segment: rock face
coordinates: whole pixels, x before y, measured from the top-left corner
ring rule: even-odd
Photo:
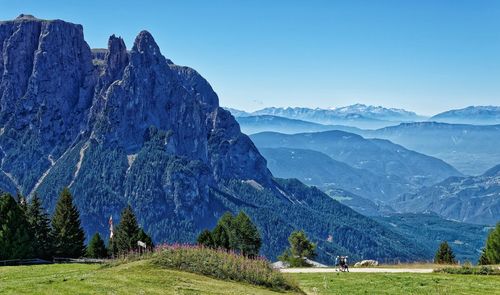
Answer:
[[[0,23],[0,189],[29,195],[38,194],[52,212],[61,187],[68,186],[75,196],[85,231],[89,235],[97,231],[107,236],[107,219],[111,215],[117,218],[122,208],[131,203],[140,221],[157,242],[169,241],[192,242],[202,229],[213,226],[223,212],[244,210],[250,214],[261,230],[264,240],[263,255],[274,256],[286,246],[286,238],[293,229],[304,228],[322,247],[321,259],[328,260],[335,249],[348,253],[362,247],[361,242],[368,246],[359,255],[378,255],[382,253],[407,259],[418,257],[418,250],[408,252],[404,238],[392,234],[375,222],[339,204],[317,190],[312,191],[300,183],[277,182],[267,168],[266,162],[249,138],[241,132],[238,124],[229,112],[219,107],[218,98],[207,81],[192,69],[176,65],[162,55],[153,37],[146,30],[139,33],[130,52],[121,38],[110,36],[107,49],[91,50],[84,40],[82,26],[58,20],[42,20],[23,15],[14,20]],[[359,237],[333,244],[324,242],[323,236],[332,231]],[[365,234],[360,228],[371,228]],[[337,214],[345,217],[339,222]]]

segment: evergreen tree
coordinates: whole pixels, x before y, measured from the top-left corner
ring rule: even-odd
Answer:
[[[154,247],[154,245],[150,236],[141,228],[140,227],[139,233],[137,238],[139,242],[140,241],[145,242],[147,249],[152,250]]]
[[[216,247],[213,240],[212,235],[212,234],[209,230],[205,229],[199,235],[197,239],[197,243],[200,245],[202,245],[205,247],[211,248],[215,248]]]
[[[5,194],[0,197],[0,260],[15,259],[23,259],[32,257],[33,251],[28,224],[25,218],[25,214],[16,201],[10,194]]]
[[[244,212],[240,211],[240,213],[234,218],[232,226],[233,226],[234,239],[235,243],[235,249],[245,256],[253,258],[258,256],[262,242],[261,239],[260,234],[257,228],[252,222],[248,216]]]
[[[218,223],[212,232],[212,236],[214,247],[228,250],[232,249],[231,246],[231,241],[230,232],[228,228]]]
[[[86,250],[86,257],[93,258],[105,258],[109,255],[104,242],[100,236],[98,232],[92,238],[89,243]]]
[[[54,255],[60,257],[76,258],[81,257],[84,253],[85,248],[84,244],[85,236],[80,222],[79,213],[76,207],[73,203],[73,200],[70,192],[68,188],[64,188],[61,193],[55,209],[52,221],[52,233],[54,240]]]
[[[310,266],[305,260],[305,258],[313,259],[316,255],[316,244],[309,241],[304,231],[302,230],[300,231],[295,231],[291,233],[288,239],[290,247],[285,250],[285,252],[278,258],[282,261],[287,262],[293,267],[297,267]]]
[[[481,256],[479,263],[483,265],[488,264],[500,264],[500,222],[498,222],[495,228],[489,234],[487,238],[485,247]]]
[[[478,263],[480,265],[488,265],[490,264],[488,259],[485,254],[485,248],[483,248],[481,252],[481,253]]]
[[[434,262],[438,264],[456,264],[455,256],[451,248],[446,241],[443,241],[440,245],[438,251],[436,252]]]
[[[35,195],[32,200],[29,204],[26,209],[26,218],[28,222],[30,228],[30,232],[32,239],[33,248],[35,257],[45,259],[50,259],[52,256],[53,249],[49,215],[44,211],[42,207],[40,198],[36,195]]]
[[[135,214],[133,213],[132,209],[129,204],[121,213],[120,222],[116,228],[115,234],[112,240],[113,246],[112,244],[113,254],[125,254],[129,252],[138,248],[137,243],[140,231]]]
[[[241,212],[235,217],[229,212],[225,212],[221,217],[212,231],[205,230],[201,232],[197,239],[198,243],[207,247],[238,251],[243,255],[251,258],[258,256],[260,248],[262,243],[259,231],[247,215],[243,212]]]
[[[235,249],[235,240],[233,224],[234,222],[234,216],[229,212],[227,212],[222,215],[212,233],[212,237],[215,247],[228,250]]]

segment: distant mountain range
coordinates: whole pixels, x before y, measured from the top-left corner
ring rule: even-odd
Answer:
[[[456,168],[464,174],[473,175],[479,175],[491,167],[492,163],[500,163],[500,150],[497,145],[500,138],[500,125],[474,125],[427,122],[402,123],[398,125],[374,130],[369,130],[340,125],[326,125],[299,120],[267,115],[236,117],[243,133],[250,134],[268,131],[290,134],[310,132],[317,132],[331,130],[339,130],[357,134],[369,138],[375,138],[386,139],[415,151],[442,159]]]
[[[434,116],[429,119],[431,121],[459,124],[491,125],[500,124],[500,106],[470,106],[465,108],[461,109],[452,110],[441,113]]]
[[[478,175],[483,173],[493,165],[500,162],[500,125],[488,125],[482,126],[458,124],[453,124],[429,122],[419,122],[417,123],[404,123],[397,126],[388,127],[372,131],[370,130],[353,130],[352,132],[363,135],[365,137],[386,139],[410,149],[442,159],[455,167],[460,171],[466,174],[473,175]]]
[[[290,135],[273,132],[265,132],[252,135],[252,139],[259,149],[266,148],[281,148],[306,149],[320,152],[339,162],[343,162],[355,168],[369,171],[376,175],[385,177],[387,182],[405,187],[400,191],[407,191],[415,187],[434,184],[451,176],[461,176],[460,172],[442,160],[412,151],[386,140],[374,139],[366,139],[356,134],[340,131],[327,131],[314,133],[303,133]],[[385,192],[385,201],[396,196]],[[380,196],[369,196],[363,195],[363,197],[375,199]],[[321,166],[322,162],[316,165]]]
[[[471,106],[461,109],[451,110],[437,114],[431,117],[422,116],[410,111],[402,109],[388,108],[380,106],[370,106],[362,104],[355,104],[353,105],[329,109],[316,108],[292,107],[283,108],[279,107],[270,107],[252,112],[247,112],[230,108],[227,109],[236,117],[244,117],[266,115],[277,116],[291,119],[295,119],[327,125],[343,125],[366,129],[375,129],[400,124],[398,123],[421,122],[425,121],[458,124],[489,125],[500,124],[500,106]]]
[[[253,116],[245,116],[235,117],[240,125],[242,132],[248,135],[267,131],[279,132],[280,133],[291,134],[309,132],[315,132],[333,130],[339,130],[356,133],[363,130],[354,127],[350,127],[342,125],[325,125],[301,120],[269,115],[257,115]]]
[[[394,125],[403,122],[409,122],[425,120],[426,118],[402,109],[385,108],[380,106],[369,106],[362,104],[355,104],[350,106],[328,109],[315,108],[317,109],[296,107],[280,108],[274,107],[266,108],[250,113],[233,109],[228,109],[236,117],[243,117],[267,115],[282,117],[290,119],[294,119],[329,125],[345,125],[360,128],[366,128],[371,129],[384,127]]]
[[[448,219],[465,222],[472,223],[493,225],[500,220],[500,164],[489,170],[481,176],[469,177],[451,177],[439,183],[429,187],[425,187],[413,193],[408,194],[402,197],[396,202],[392,203],[398,210],[405,212],[434,212]]]

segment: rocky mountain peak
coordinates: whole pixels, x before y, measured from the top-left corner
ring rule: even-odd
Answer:
[[[32,15],[28,14],[20,14],[17,18],[16,16],[16,20],[38,20],[37,18]]]
[[[122,74],[124,69],[129,61],[129,56],[124,41],[121,37],[117,37],[113,34],[108,41],[108,50],[105,58],[107,74],[108,74],[112,81],[117,80]]]
[[[132,60],[134,64],[140,64],[144,65],[155,64],[166,64],[166,58],[162,55],[158,46],[152,35],[148,31],[142,30],[137,36],[134,42],[131,52]]]

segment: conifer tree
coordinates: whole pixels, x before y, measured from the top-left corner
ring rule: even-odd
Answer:
[[[446,241],[443,241],[440,245],[438,251],[436,252],[434,262],[438,264],[456,264],[455,256],[451,248]]]
[[[152,250],[154,247],[154,245],[150,236],[141,228],[140,227],[139,233],[137,238],[139,242],[140,241],[141,241],[145,243],[147,248],[150,250]]]
[[[120,222],[116,228],[115,234],[112,240],[112,248],[115,254],[124,254],[137,249],[137,243],[140,231],[135,214],[133,213],[132,209],[129,204],[121,213]]]
[[[228,250],[235,249],[235,239],[234,235],[233,226],[234,217],[230,212],[226,212],[219,220],[216,226],[212,232],[212,237],[215,247]]]
[[[498,222],[495,228],[489,234],[487,238],[485,247],[481,256],[479,263],[483,265],[488,264],[500,264],[500,222]]]
[[[104,242],[100,236],[98,232],[92,238],[89,243],[86,250],[86,257],[93,258],[105,258],[109,255]]]
[[[54,241],[54,255],[58,257],[76,258],[81,257],[84,253],[85,248],[84,244],[85,236],[80,222],[79,213],[76,207],[73,203],[73,198],[68,188],[64,188],[61,193],[58,202],[57,202],[52,220],[52,234]]]
[[[52,257],[53,247],[52,242],[50,222],[49,215],[44,211],[42,207],[40,198],[36,194],[31,201],[27,206],[26,211],[26,218],[28,222],[30,228],[30,232],[32,239],[34,257],[45,259],[49,259]]]
[[[5,194],[0,197],[0,260],[32,258],[33,250],[29,231],[29,227],[23,211],[19,206],[15,199],[9,194]]]
[[[293,267],[301,267],[312,266],[303,258],[314,258],[316,255],[316,244],[310,242],[303,230],[299,231],[295,231],[291,233],[288,239],[290,247],[286,249],[282,255],[278,257],[281,261],[287,262]]]
[[[199,235],[197,239],[197,243],[202,246],[210,248],[214,248],[216,247],[212,237],[212,233],[209,230],[205,229]]]
[[[248,216],[244,212],[240,211],[240,213],[234,218],[233,223],[234,232],[235,238],[235,249],[245,256],[251,257],[252,258],[258,256],[260,249],[262,243],[261,240],[260,234],[257,228],[252,222]]]

